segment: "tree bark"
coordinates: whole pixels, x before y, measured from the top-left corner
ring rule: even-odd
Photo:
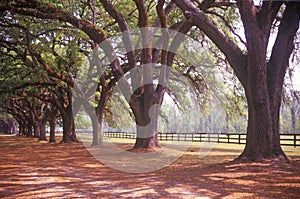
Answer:
[[[101,98],[98,104],[98,107],[95,108],[96,118],[94,116],[93,118],[96,119],[95,121],[92,119],[93,129],[93,137],[92,146],[103,145],[102,130],[103,115],[105,110],[106,103],[108,99],[104,96],[101,96]],[[102,101],[103,100],[105,101]]]
[[[16,134],[16,123],[14,119],[9,119],[11,118],[7,119],[8,127],[8,134]]]
[[[137,135],[135,144],[133,148],[135,149],[142,148],[150,149],[151,148],[160,147],[158,140],[157,133],[158,133],[157,126],[158,115],[160,110],[160,108],[158,104],[153,102],[148,98],[148,100],[146,100],[142,103],[140,105],[137,111],[135,107],[133,107],[133,108],[135,115],[136,127],[137,131]]]
[[[40,132],[39,130],[40,133],[39,134],[39,141],[45,141],[47,140],[46,133],[46,124],[47,120],[43,119],[40,123],[39,128]]]
[[[78,140],[76,136],[75,129],[74,118],[72,108],[72,104],[70,104],[64,109],[66,110],[62,111],[61,112],[63,123],[63,138],[61,141],[61,143],[78,142]]]
[[[27,129],[26,134],[27,137],[32,137],[33,135],[33,134],[32,130],[33,132],[32,128],[33,126],[31,121],[28,121],[26,125],[26,131]]]
[[[33,126],[33,138],[39,138],[40,133],[39,124],[38,122],[32,122],[34,123]]]
[[[103,145],[102,130],[102,120],[103,114],[97,115],[98,114],[95,114],[91,115],[91,117],[93,130],[92,134],[93,134],[92,146],[101,146]]]
[[[50,129],[50,133],[49,131],[50,136],[49,140],[50,144],[52,142],[56,142],[55,133],[56,118],[57,114],[57,110],[58,109],[54,108],[54,112],[51,114],[49,123]]]
[[[17,122],[15,121],[13,121],[12,128],[12,134],[17,134],[17,129],[16,131],[17,127]]]
[[[24,127],[25,127],[23,120],[22,123],[20,119],[18,122],[19,122],[19,133],[17,134],[21,135],[25,135],[24,131]]]
[[[291,134],[295,134],[296,126],[296,120],[295,105],[293,104],[291,105],[290,106],[291,120],[291,128],[290,132]]]
[[[263,24],[263,18],[259,15],[250,17],[249,12],[243,4],[245,1],[240,1],[239,7],[245,28],[245,32],[247,40],[248,58],[247,64],[248,70],[248,83],[245,89],[248,105],[248,117],[247,140],[245,148],[243,152],[238,159],[243,159],[255,161],[267,158],[279,158],[288,159],[280,145],[280,110],[285,72],[288,66],[288,61],[293,48],[293,43],[294,37],[298,29],[300,16],[299,11],[300,10],[299,3],[287,3],[281,23],[279,27],[278,33],[269,62],[267,62],[267,47],[269,36],[272,20],[268,24],[269,17]],[[270,13],[275,10],[269,10]]]

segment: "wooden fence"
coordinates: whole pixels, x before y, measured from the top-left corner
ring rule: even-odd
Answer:
[[[246,142],[246,134],[228,134],[206,133],[158,133],[158,139],[161,141],[181,141],[202,142],[227,143],[228,144],[245,144]],[[300,134],[282,134],[280,135],[281,145],[284,146],[300,146]],[[136,137],[136,133],[128,132],[103,132],[104,136],[112,138],[120,138],[135,139]]]

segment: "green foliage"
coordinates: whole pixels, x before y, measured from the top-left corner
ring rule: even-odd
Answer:
[[[77,130],[80,129],[80,130],[84,129],[87,130],[91,130],[91,128],[92,124],[90,119],[88,115],[85,114],[85,112],[80,112],[77,114],[76,115],[74,119],[74,122]]]
[[[133,113],[125,99],[124,96],[119,93],[116,93],[108,100],[106,110],[104,116],[104,120],[110,127],[120,129],[133,128],[135,125]]]
[[[293,133],[299,134],[300,132],[300,110],[299,112],[300,103],[296,101],[292,102],[294,103],[286,104],[284,104],[281,109],[280,120],[280,131],[281,133],[290,134],[295,134]]]

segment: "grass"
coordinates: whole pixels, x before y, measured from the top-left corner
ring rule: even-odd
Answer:
[[[221,143],[193,142],[186,142],[180,141],[178,142],[174,141],[174,143],[178,143],[180,144],[181,142],[187,145],[190,145],[190,149],[186,151],[187,155],[191,150],[195,152],[200,151],[202,147],[205,148],[205,147],[209,147],[210,149],[214,149],[220,152],[223,150],[226,154],[227,153],[234,150],[234,154],[240,154],[243,150],[245,145],[243,144],[233,144]],[[111,142],[117,144],[121,144],[125,145],[129,148],[128,149],[134,145],[135,141],[135,139],[115,138],[107,138],[107,140],[105,141]],[[290,157],[300,157],[300,147],[286,146],[282,146],[282,147],[286,154]],[[163,146],[167,145],[172,144],[172,141],[160,141],[159,143]]]

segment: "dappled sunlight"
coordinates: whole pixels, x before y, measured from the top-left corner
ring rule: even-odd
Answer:
[[[294,198],[298,195],[300,187],[300,165],[299,156],[292,156],[291,163],[281,162],[238,163],[232,162],[242,151],[242,146],[217,145],[203,158],[199,158],[199,147],[193,144],[178,160],[162,169],[148,173],[135,174],[123,172],[107,167],[92,156],[82,144],[78,143],[65,144],[37,142],[36,139],[17,136],[0,136],[1,155],[0,160],[0,198],[48,198],[52,197],[63,198],[101,198],[105,197],[120,198],[234,198],[254,198],[266,197],[270,198],[283,196],[287,198]],[[290,147],[287,153],[296,154],[299,149]]]
[[[204,198],[210,198],[220,195],[217,193],[209,190],[203,189],[198,189],[196,188],[198,187],[184,184],[177,184],[172,187],[165,189],[166,192],[170,194],[178,194],[183,198]]]

